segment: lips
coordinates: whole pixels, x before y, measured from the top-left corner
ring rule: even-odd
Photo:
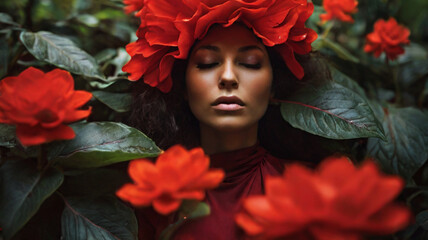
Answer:
[[[239,98],[235,96],[224,96],[217,98],[211,105],[214,109],[218,110],[227,111],[236,111],[244,108],[245,105],[243,101]]]

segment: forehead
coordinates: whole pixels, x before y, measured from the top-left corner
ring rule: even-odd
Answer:
[[[204,45],[212,45],[222,47],[232,47],[237,46],[235,47],[251,45],[256,45],[264,48],[264,46],[260,40],[256,37],[252,31],[243,25],[239,24],[234,24],[226,28],[219,25],[215,25],[208,31],[206,36],[199,41],[195,46],[197,48]]]

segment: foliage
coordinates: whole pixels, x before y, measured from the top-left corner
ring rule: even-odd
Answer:
[[[138,27],[138,19],[124,13],[122,0],[7,0],[0,3],[0,79],[17,75],[29,66],[34,66],[46,72],[58,67],[73,73],[76,89],[92,92],[94,96],[88,104],[93,108],[89,119],[70,125],[77,134],[74,140],[53,142],[37,146],[23,147],[16,138],[14,126],[0,124],[0,239],[59,239],[63,237],[67,239],[137,239],[137,223],[132,209],[112,196],[120,186],[130,181],[126,175],[127,161],[137,158],[158,156],[161,151],[152,140],[139,131],[125,124],[131,101],[131,86],[121,68],[130,59],[124,48],[130,42],[135,41],[135,32]],[[426,0],[383,0],[359,1],[357,13],[353,14],[354,23],[346,23],[335,20],[321,23],[319,15],[325,13],[321,0],[314,0],[315,12],[306,24],[318,33],[319,37],[312,45],[331,70],[332,81],[322,85],[309,85],[281,103],[281,114],[293,127],[328,139],[320,139],[318,145],[332,144],[328,151],[339,152],[358,162],[369,156],[374,157],[385,172],[401,175],[407,182],[401,197],[415,213],[415,223],[402,232],[390,237],[390,239],[424,239],[428,234],[427,218],[428,200],[428,29],[428,5]],[[410,29],[410,45],[404,47],[405,53],[393,61],[387,61],[383,53],[378,59],[364,52],[365,36],[372,31],[375,21],[392,17]],[[191,204],[183,210],[190,218],[209,214],[208,206]],[[179,222],[164,233],[167,238],[181,223]],[[355,146],[351,149],[347,148],[349,141]]]

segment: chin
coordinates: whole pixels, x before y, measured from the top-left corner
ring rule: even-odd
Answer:
[[[241,121],[237,121],[237,119],[229,119],[227,120],[219,121],[212,124],[211,127],[221,132],[235,132],[245,130],[250,128],[255,125],[254,124],[254,123],[243,122]]]

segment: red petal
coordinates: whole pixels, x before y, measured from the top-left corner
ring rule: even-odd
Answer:
[[[281,44],[283,45],[279,45],[275,46],[275,48],[281,55],[287,66],[290,70],[298,79],[302,79],[304,75],[304,71],[302,66],[298,63],[294,55],[294,53],[291,47],[287,44]]]
[[[50,128],[46,129],[39,126],[32,127],[27,125],[17,125],[16,132],[17,137],[22,144],[26,146],[43,144],[44,143],[50,142],[54,140],[67,140],[75,138],[75,133],[71,127],[64,125],[60,125],[55,128]]]
[[[159,198],[158,198],[153,201],[153,206],[156,211],[161,214],[166,215],[178,209],[182,201],[180,200],[174,199],[170,197],[165,197],[167,196]]]
[[[123,200],[130,202],[132,205],[137,206],[146,206],[150,205],[153,200],[157,195],[155,192],[146,191],[142,190],[138,186],[131,184],[126,184],[120,188],[116,193],[117,196]]]

